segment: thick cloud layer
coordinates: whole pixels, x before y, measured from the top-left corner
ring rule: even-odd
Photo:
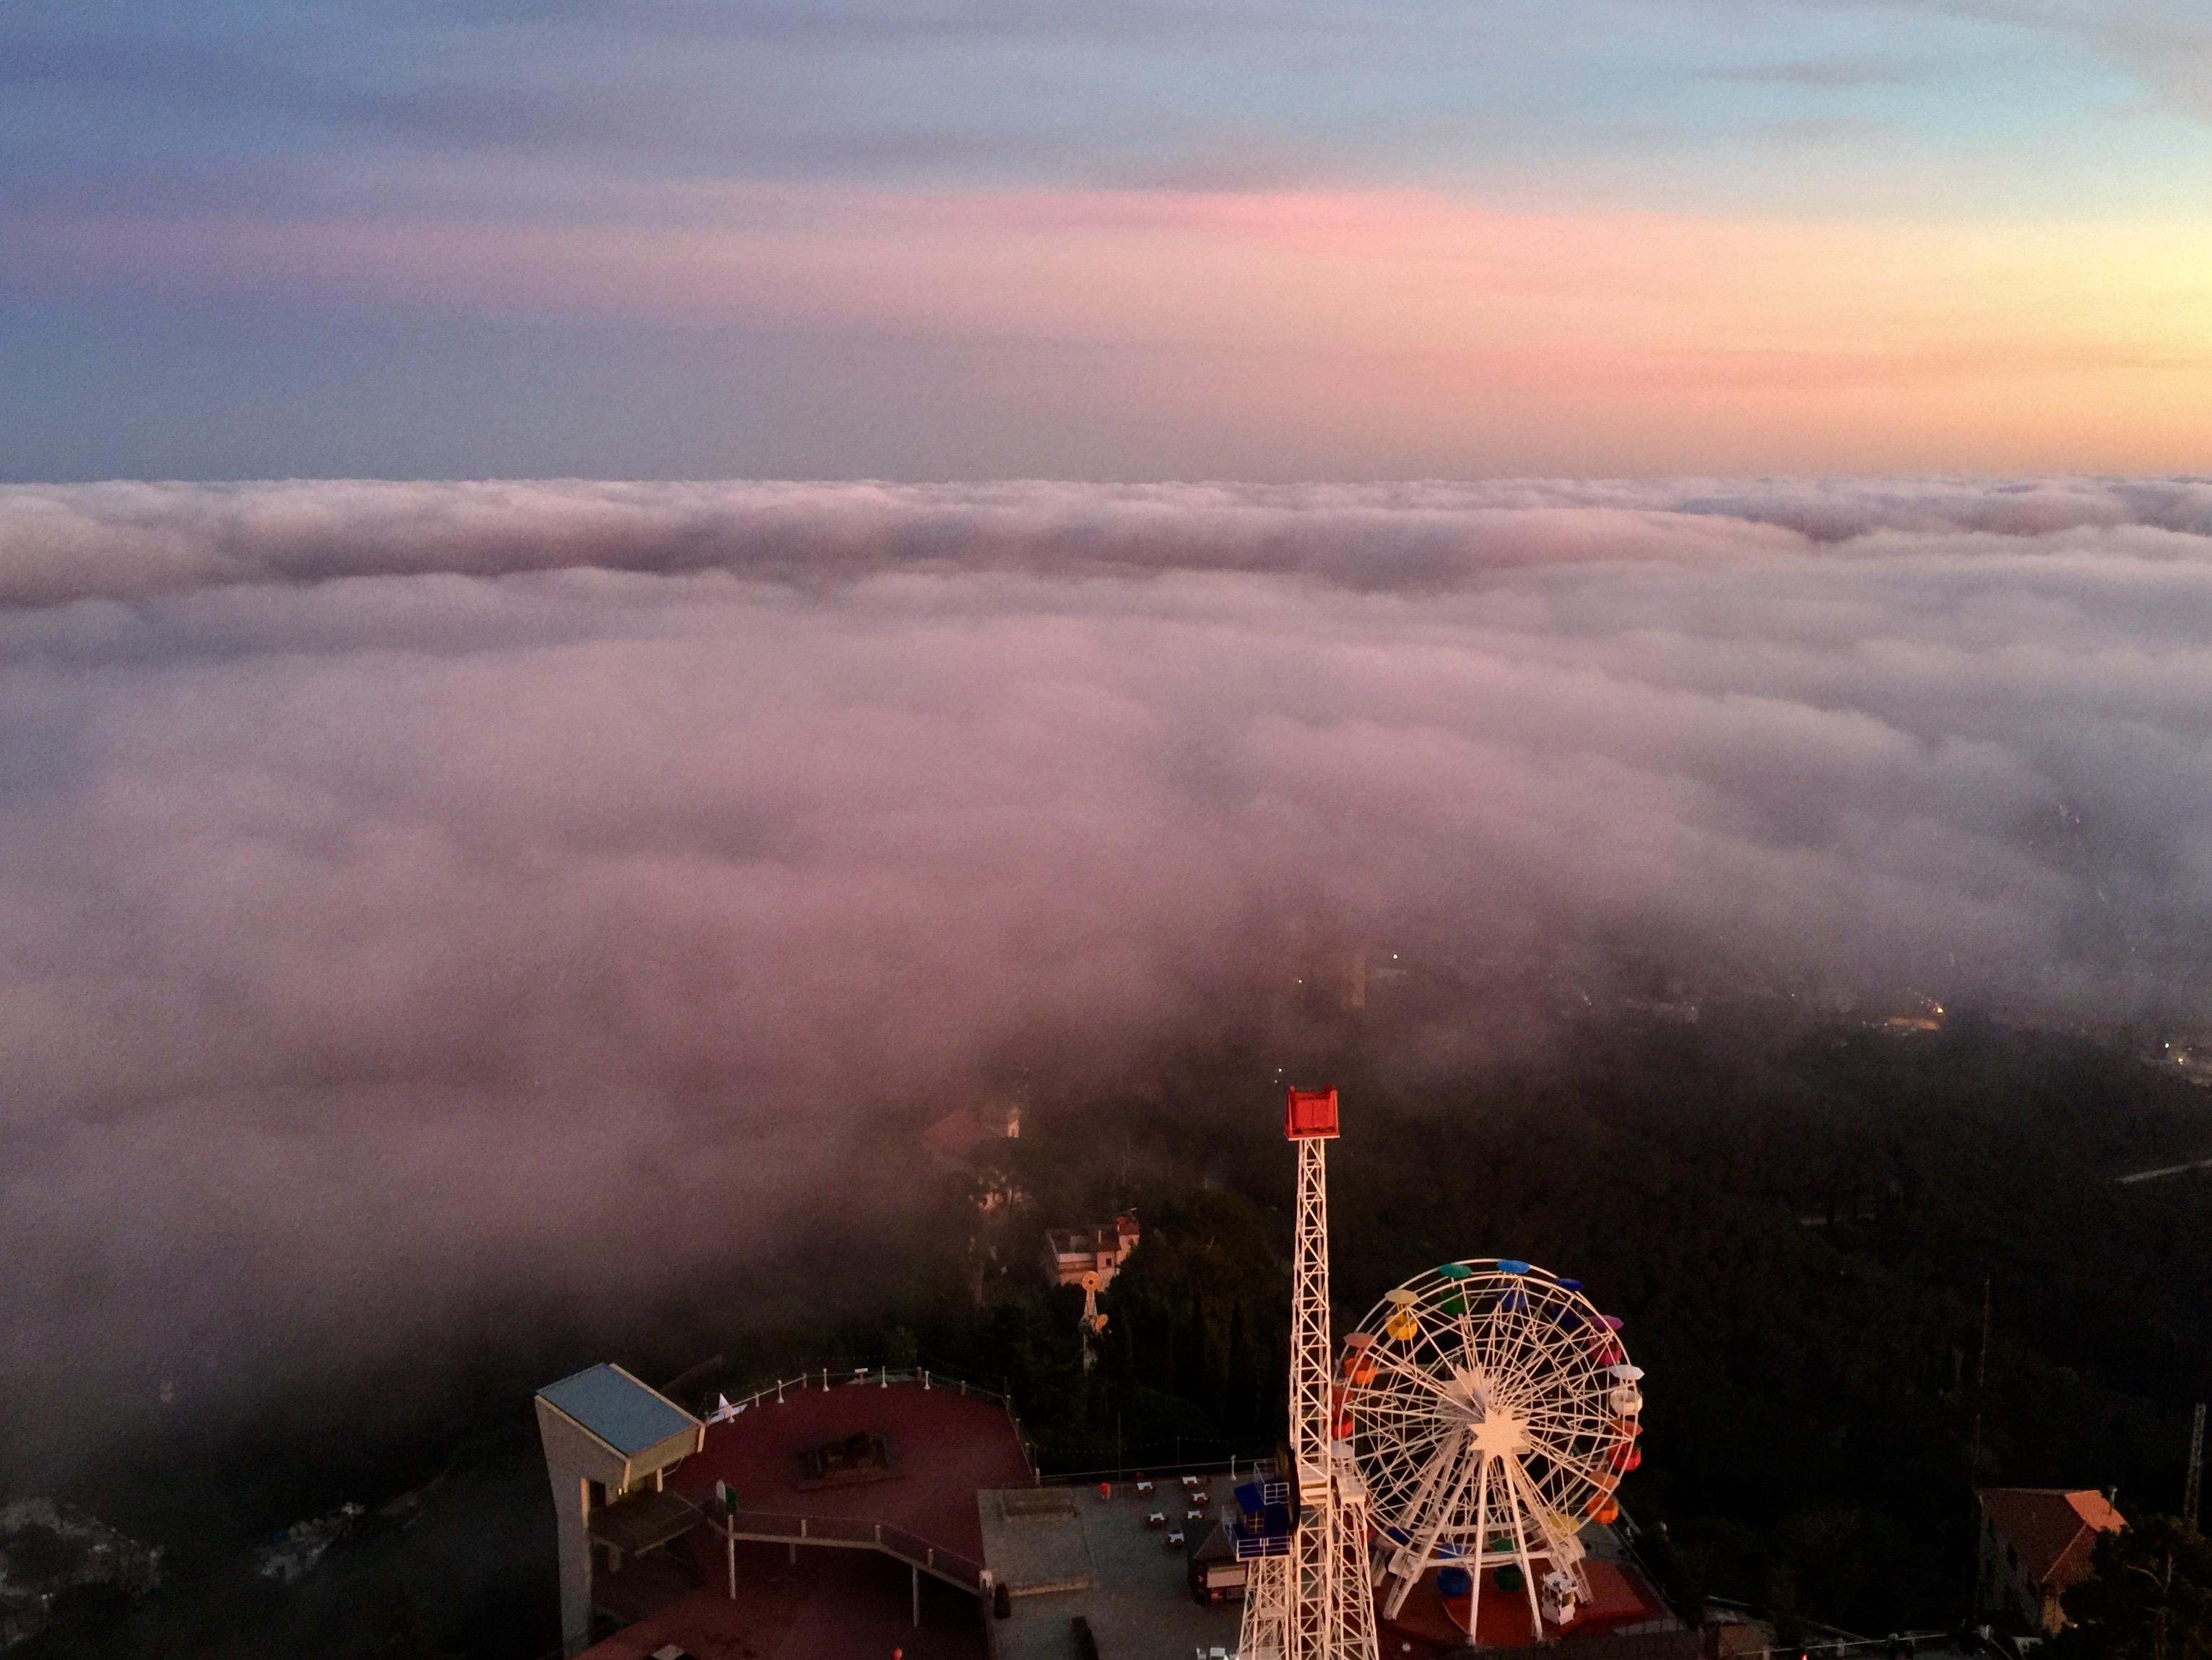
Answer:
[[[1014,1057],[1046,1052],[1108,1070],[1152,1035],[1264,1015],[1285,931],[1318,925],[1484,983],[1524,963],[1596,983],[1623,952],[1706,996],[1759,986],[1869,1005],[1915,993],[1980,1000],[2020,1018],[2189,1026],[2204,1019],[2212,946],[2212,480],[1332,488],[278,484],[0,490],[0,1021],[10,1070],[0,1130],[0,1329],[8,1416],[48,1447],[254,1363],[270,1377],[405,1342],[465,1291],[600,1291],[666,1276],[815,1202],[817,1158],[852,1122],[992,1079]],[[1476,1002],[1473,1023],[1525,1024],[1528,1004]]]
[[[999,569],[1040,578],[1206,570],[1309,575],[1361,591],[1453,586],[1508,567],[1598,561],[1700,562],[1774,555],[1897,533],[2049,536],[2069,531],[2153,529],[2212,536],[2212,480],[2031,480],[1998,486],[1961,479],[1637,484],[1528,481],[1465,484],[1073,487],[1036,483],[972,486],[556,483],[422,484],[372,482],[0,487],[0,606],[33,606],[92,598],[134,599],[231,584],[433,574],[492,576],[585,567],[668,575],[710,570],[808,587],[898,571],[949,575]]]

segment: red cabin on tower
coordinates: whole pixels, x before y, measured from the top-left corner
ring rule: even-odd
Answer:
[[[1335,1139],[1340,1135],[1338,1091],[1335,1088],[1316,1091],[1303,1091],[1293,1088],[1286,1091],[1285,1135],[1291,1140]]]

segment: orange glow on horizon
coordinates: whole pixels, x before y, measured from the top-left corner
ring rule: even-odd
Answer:
[[[472,313],[648,319],[690,327],[882,333],[1048,347],[1081,356],[1086,395],[1193,419],[1243,423],[1295,453],[1346,453],[1354,471],[1468,471],[1468,457],[1518,444],[1535,459],[1579,443],[1613,467],[2065,467],[2129,471],[2212,466],[2212,223],[1802,221],[1596,212],[1516,215],[1425,193],[883,192],[702,187],[659,204],[649,222],[51,220],[1,261],[34,279],[124,278],[199,290],[276,289],[324,304],[406,304]]]

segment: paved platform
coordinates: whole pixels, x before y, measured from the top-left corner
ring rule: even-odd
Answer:
[[[1055,1591],[1086,1590],[1096,1583],[1096,1575],[1079,1510],[1079,1495],[1065,1487],[1005,1490],[978,1496],[986,1560],[994,1577],[1017,1597]]]
[[[977,1512],[986,1537],[986,1558],[996,1572],[1001,1551],[1011,1565],[1044,1579],[1038,1563],[1023,1555],[1025,1529],[1043,1520],[1056,1539],[1050,1549],[1064,1554],[1079,1539],[1093,1583],[1082,1590],[1037,1590],[1012,1597],[1011,1618],[993,1622],[994,1660],[1070,1660],[1076,1653],[1071,1623],[1079,1614],[1087,1619],[1103,1660],[1191,1660],[1194,1651],[1237,1647],[1240,1608],[1237,1603],[1203,1606],[1189,1592],[1184,1552],[1164,1545],[1165,1533],[1146,1528],[1146,1514],[1157,1508],[1180,1515],[1179,1494],[1164,1480],[1158,1498],[1139,1499],[1126,1486],[1103,1499],[1095,1487],[1066,1487],[1067,1509],[1041,1517],[1020,1515],[1024,1495],[980,1494]],[[1015,1499],[1017,1514],[1004,1514],[1006,1499]]]

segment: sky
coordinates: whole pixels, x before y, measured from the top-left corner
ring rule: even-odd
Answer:
[[[1321,480],[1871,471],[2143,473],[2202,469],[2212,441],[2212,18],[2188,0],[366,0],[341,6],[242,0],[9,0],[0,6],[0,477],[16,481],[313,476]]]
[[[1577,994],[1793,998],[1836,1020],[1870,1019],[1924,999],[2141,1045],[2212,1035],[2212,482],[1919,479],[1608,484],[127,483],[0,488],[0,1479],[36,1481],[91,1445],[278,1399],[313,1412],[332,1379],[393,1368],[386,1405],[441,1377],[440,1345],[513,1343],[520,1310],[551,1309],[611,1345],[624,1298],[682,1297],[706,1259],[765,1250],[856,1203],[851,1137],[879,1149],[1030,1066],[1038,1086],[1142,1090],[1152,1056],[1242,1038],[1266,1055],[1309,941],[1362,942],[1462,987],[1443,1023],[1378,1025],[1370,1066],[1400,1079],[1541,1053]]]

